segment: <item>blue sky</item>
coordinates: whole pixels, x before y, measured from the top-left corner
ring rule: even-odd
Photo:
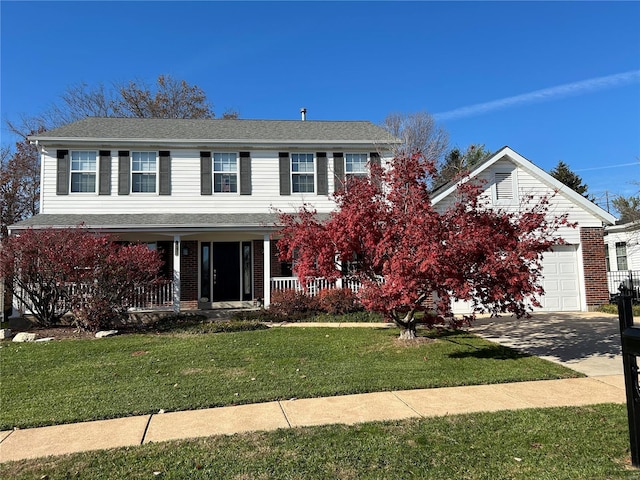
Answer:
[[[298,119],[300,107],[307,107],[309,120],[368,120],[379,124],[389,112],[428,111],[449,132],[452,147],[480,143],[495,151],[506,144],[547,171],[563,160],[587,182],[590,192],[603,200],[606,190],[611,195],[637,193],[640,172],[640,2],[123,2],[17,2],[1,1],[1,121],[42,112],[70,86],[83,82],[91,85],[140,79],[152,84],[159,74],[168,74],[203,88],[219,114],[228,108],[239,111],[241,118],[274,119]],[[14,141],[2,127],[3,143]]]

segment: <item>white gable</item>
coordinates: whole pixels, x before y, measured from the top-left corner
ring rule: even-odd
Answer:
[[[615,223],[615,217],[571,189],[508,147],[504,147],[470,173],[470,177],[484,182],[484,195],[492,206],[510,211],[517,211],[523,201],[532,204],[547,195],[550,199],[550,215],[559,215],[568,213],[569,222],[577,222],[579,227],[599,227]],[[455,202],[455,192],[458,184],[452,184],[435,193],[432,203],[439,209],[443,209]],[[579,243],[579,228],[565,228],[559,233],[568,243]]]

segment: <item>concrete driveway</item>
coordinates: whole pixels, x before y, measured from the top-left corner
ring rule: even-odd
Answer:
[[[596,312],[576,312],[574,313],[534,313],[530,319],[521,319],[505,316],[499,318],[479,317],[469,330],[487,339],[523,352],[555,362],[590,376],[614,375],[623,374],[618,316]]]

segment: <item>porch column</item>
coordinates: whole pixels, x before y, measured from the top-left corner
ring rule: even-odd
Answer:
[[[173,247],[173,311],[177,313],[180,311],[180,261],[181,243],[181,239],[180,235],[174,235]]]
[[[271,281],[271,257],[270,234],[264,234],[263,245],[263,279],[264,301],[264,308],[268,307],[270,303]]]

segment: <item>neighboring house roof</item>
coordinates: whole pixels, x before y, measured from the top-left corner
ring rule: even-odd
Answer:
[[[623,224],[608,226],[604,232],[606,233],[634,232],[640,229],[640,219],[632,222],[628,222]]]
[[[473,178],[477,176],[500,160],[505,158],[535,177],[555,191],[557,191],[578,205],[598,218],[605,224],[611,225],[616,222],[616,218],[605,210],[576,192],[509,147],[505,146],[479,164],[475,165],[469,176],[464,179],[452,182],[438,187],[432,194],[432,202],[434,205],[454,192],[459,184],[469,178]]]
[[[352,145],[387,145],[399,142],[383,129],[367,121],[329,121],[205,119],[111,118],[89,117],[64,126],[29,137],[30,140],[46,144],[71,146],[86,143],[130,144],[149,143],[153,144],[190,145],[205,145],[210,144],[283,146],[288,145],[321,145],[342,147]]]

